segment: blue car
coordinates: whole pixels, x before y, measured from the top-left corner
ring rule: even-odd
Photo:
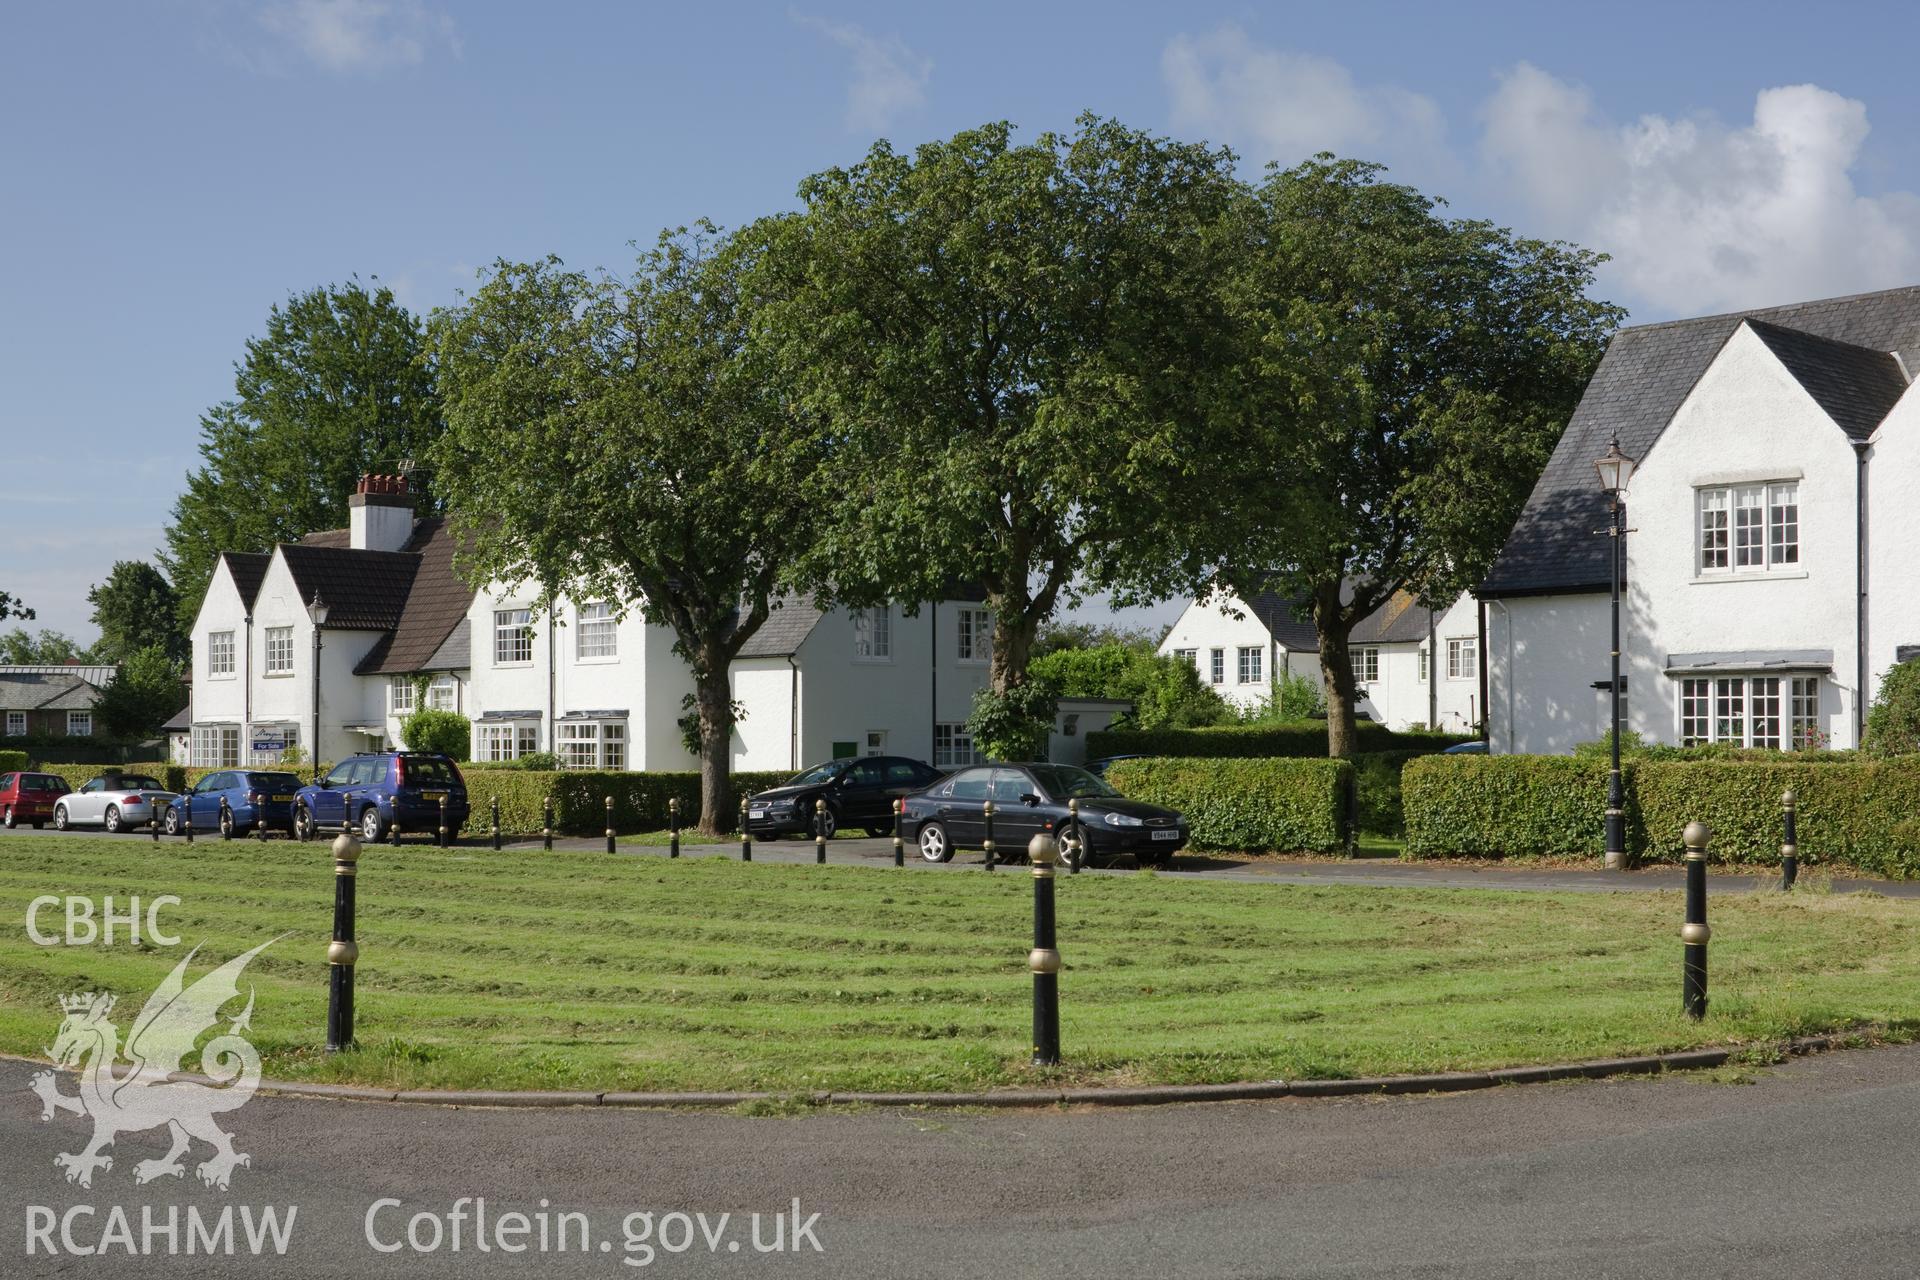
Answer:
[[[207,774],[169,805],[160,819],[168,835],[184,835],[190,810],[193,831],[219,831],[228,835],[243,835],[263,824],[267,830],[293,831],[293,797],[302,784],[297,775],[286,772],[227,770]]]
[[[365,842],[378,842],[396,828],[401,832],[433,832],[439,827],[444,797],[449,839],[456,838],[469,815],[468,790],[454,760],[440,753],[392,751],[352,756],[336,765],[324,781],[302,787],[293,797],[294,833],[303,840],[321,832],[356,827]]]

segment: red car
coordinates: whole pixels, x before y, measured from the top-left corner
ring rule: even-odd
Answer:
[[[71,792],[71,787],[59,776],[45,773],[21,772],[0,775],[0,824],[9,829],[28,822],[37,830],[52,818],[56,800]]]

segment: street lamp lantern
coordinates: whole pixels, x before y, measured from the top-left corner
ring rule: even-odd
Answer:
[[[1627,864],[1624,792],[1620,757],[1623,728],[1621,710],[1621,597],[1624,566],[1625,508],[1624,498],[1634,467],[1634,461],[1620,450],[1617,436],[1611,439],[1606,453],[1594,462],[1601,489],[1611,497],[1609,527],[1604,531],[1610,538],[1611,636],[1611,677],[1608,685],[1611,759],[1605,826],[1604,866],[1612,870],[1624,870]]]
[[[1610,440],[1607,453],[1594,462],[1602,491],[1615,496],[1622,494],[1628,487],[1635,464],[1634,460],[1621,452],[1617,437]]]
[[[307,608],[310,618],[316,628],[325,626],[330,610],[317,590]]]

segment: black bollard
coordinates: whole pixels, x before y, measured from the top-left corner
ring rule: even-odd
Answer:
[[[224,795],[220,798],[219,819],[220,834],[223,842],[230,841],[232,834],[232,816],[229,803]]]
[[[194,843],[194,835],[192,819],[192,795],[190,792],[182,796],[184,803],[184,834],[188,843]]]
[[[402,827],[399,818],[399,811],[396,805],[394,820],[388,828],[388,842],[391,847],[396,848],[400,847],[402,840]]]
[[[670,836],[669,855],[673,860],[680,857],[679,809],[677,797],[669,797],[669,824]]]
[[[604,797],[605,819],[605,832],[606,852],[613,855],[616,851],[615,832],[613,818],[614,799],[610,794]]]
[[[267,827],[265,805],[266,797],[263,793],[248,793],[253,817],[255,839],[263,843],[267,838]]]
[[[1794,791],[1788,788],[1782,796],[1784,827],[1784,841],[1781,849],[1782,891],[1789,891],[1793,889],[1797,876],[1797,799]]]
[[[996,867],[996,849],[994,837],[994,803],[989,799],[983,803],[984,835],[983,845],[984,859],[984,869],[990,872]]]
[[[327,952],[329,968],[329,994],[326,1035],[327,1052],[337,1052],[353,1047],[353,1001],[354,973],[358,952],[355,936],[355,891],[361,846],[356,836],[348,830],[338,836],[332,845],[336,888],[332,939]]]
[[[553,802],[552,796],[549,794],[544,797],[543,812],[543,845],[545,851],[551,852],[553,848],[554,825]]]
[[[1706,860],[1711,831],[1704,823],[1695,821],[1687,824],[1684,832],[1686,885],[1685,890],[1685,920],[1681,934],[1684,946],[1683,977],[1683,1008],[1687,1017],[1697,1021],[1705,1017],[1708,1002],[1707,957],[1710,934],[1706,911]]]
[[[741,857],[742,862],[752,862],[752,844],[750,832],[748,828],[748,819],[749,803],[747,799],[743,798],[740,805]]]
[[[500,820],[500,809],[498,797],[496,795],[491,797],[490,806],[492,847],[495,852],[502,850],[502,842]]]
[[[824,799],[817,799],[816,803],[814,824],[816,849],[816,864],[826,863],[827,841],[825,828],[826,818],[826,805]]]
[[[904,855],[903,826],[904,798],[896,798],[893,803],[894,816],[893,845],[894,863],[896,867],[905,867]]]
[[[161,821],[156,811],[150,823],[150,832],[152,841],[157,844],[159,842],[161,831]]]
[[[1057,1065],[1060,1061],[1058,975],[1062,966],[1057,946],[1054,890],[1055,866],[1060,857],[1058,842],[1053,836],[1043,832],[1035,835],[1027,846],[1034,884],[1034,943],[1028,959],[1033,978],[1033,1064],[1038,1065]]]
[[[1070,875],[1077,875],[1082,866],[1087,860],[1087,849],[1084,827],[1080,818],[1078,800],[1070,799],[1068,803],[1069,815],[1069,841],[1067,863]]]
[[[447,822],[448,797],[443,793],[438,803],[439,816],[436,841],[437,847],[447,847],[449,840],[449,834]]]

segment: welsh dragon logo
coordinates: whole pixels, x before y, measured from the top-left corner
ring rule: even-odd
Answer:
[[[82,1151],[54,1157],[69,1181],[90,1188],[95,1170],[111,1170],[113,1159],[104,1152],[119,1134],[167,1126],[173,1145],[163,1158],[143,1160],[134,1165],[135,1182],[144,1184],[164,1176],[183,1177],[182,1161],[195,1138],[213,1147],[213,1155],[196,1166],[197,1175],[206,1186],[227,1190],[235,1167],[251,1165],[249,1156],[234,1149],[232,1136],[221,1129],[214,1118],[245,1105],[257,1088],[262,1074],[259,1054],[241,1033],[249,1029],[254,993],[226,1031],[209,1040],[198,1052],[202,1072],[213,1084],[176,1078],[199,1036],[219,1023],[221,1009],[239,996],[238,982],[247,965],[276,938],[233,959],[187,986],[184,975],[198,948],[188,954],[151,995],[133,1024],[125,1047],[130,1066],[119,1065],[119,1031],[109,1019],[115,1000],[111,994],[89,992],[60,997],[65,1017],[48,1055],[61,1067],[79,1069],[79,1094],[59,1094],[54,1071],[37,1072],[30,1084],[43,1103],[42,1121],[51,1121],[57,1111],[90,1116],[95,1125],[92,1139]]]

